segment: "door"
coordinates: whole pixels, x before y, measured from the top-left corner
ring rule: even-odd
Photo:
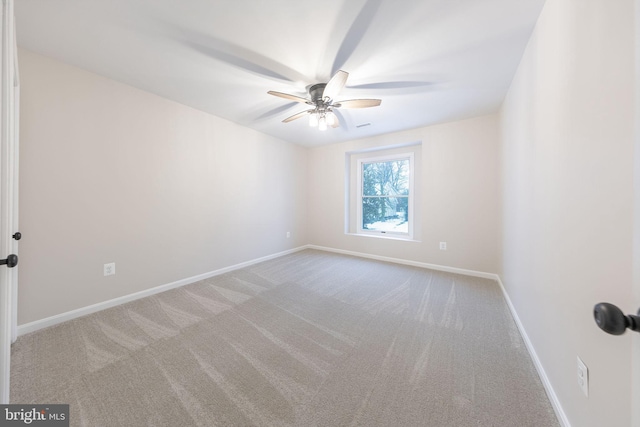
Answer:
[[[1,35],[0,55],[1,61],[0,94],[0,257],[0,326],[0,403],[4,404],[9,403],[11,343],[16,339],[17,323],[16,303],[17,299],[17,270],[13,264],[17,264],[17,242],[18,194],[17,190],[18,180],[18,111],[19,84],[17,68],[17,51],[14,22],[14,0],[2,0]]]
[[[634,307],[640,308],[640,0],[635,0],[635,21],[634,25],[635,39],[635,107],[634,116],[635,126],[634,143],[635,147],[634,164],[634,209],[633,254],[633,281],[632,281],[634,301]],[[640,383],[640,334],[633,334],[632,343],[633,348],[632,353],[632,403],[632,426],[640,426]]]

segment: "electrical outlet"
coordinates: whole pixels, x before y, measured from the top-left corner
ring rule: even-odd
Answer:
[[[290,232],[286,232],[286,238],[290,238]]]
[[[580,358],[581,357],[577,357],[577,377],[578,383],[582,390],[585,396],[588,397],[588,383],[589,381],[588,368]]]
[[[108,264],[104,264],[104,276],[116,275],[115,274],[115,263],[106,263]]]
[[[440,250],[447,250],[447,243],[445,242],[440,242],[440,247],[439,245]]]

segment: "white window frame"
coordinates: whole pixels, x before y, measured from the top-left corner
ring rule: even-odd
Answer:
[[[414,178],[415,174],[414,163],[414,152],[407,152],[395,154],[358,159],[357,164],[357,221],[356,234],[384,237],[391,237],[412,240],[413,238],[414,220]],[[363,221],[363,177],[362,179],[363,164],[370,163],[380,163],[398,160],[409,159],[409,184],[408,207],[408,233],[388,231],[369,230],[362,227]]]

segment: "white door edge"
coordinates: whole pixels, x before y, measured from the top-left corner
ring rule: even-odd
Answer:
[[[633,242],[632,256],[633,260],[632,291],[634,302],[634,310],[640,309],[640,0],[635,0],[634,38],[635,42],[634,50],[635,58],[635,73],[634,77],[635,89],[634,134],[634,179]],[[632,358],[631,411],[631,426],[640,427],[640,381],[640,333],[632,333]]]
[[[15,37],[14,14],[14,0],[2,0],[2,11],[0,35],[1,39],[0,53],[1,63],[0,90],[0,215],[0,258],[5,258],[9,255],[17,252],[17,243],[12,237],[17,217],[17,205],[14,209],[14,203],[17,199],[17,150],[18,112],[16,108],[16,88],[17,78],[16,57],[17,49]],[[10,359],[15,317],[14,308],[15,294],[14,289],[17,278],[17,269],[0,266],[0,403],[4,404],[9,403],[10,395]]]

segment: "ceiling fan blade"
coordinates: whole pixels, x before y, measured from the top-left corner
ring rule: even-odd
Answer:
[[[362,108],[375,107],[381,104],[381,99],[357,99],[353,100],[341,101],[335,104],[334,103],[334,107],[339,108]]]
[[[293,115],[283,120],[283,123],[288,123],[295,120],[305,116],[309,113],[313,111],[314,110],[306,110]]]
[[[310,103],[310,100],[297,96],[280,92],[274,91],[268,91],[267,93],[271,95],[291,100],[301,103]]]
[[[345,21],[345,24],[350,24],[349,29],[342,39],[341,45],[336,53],[334,62],[332,68],[332,72],[341,69],[353,55],[356,50],[361,51],[364,47],[362,43],[366,35],[372,32],[372,25],[384,0],[368,0],[362,7],[355,20],[352,20],[351,15],[345,7],[338,16],[343,16],[340,19]],[[351,10],[351,3],[348,9]],[[385,21],[389,17],[385,16]],[[375,33],[381,33],[380,30]]]
[[[381,90],[408,89],[417,89],[415,88],[434,86],[438,84],[434,82],[422,81],[390,81],[388,82],[382,82],[366,84],[354,85],[350,85],[348,89],[365,89],[372,90],[370,89]]]
[[[289,110],[291,108],[297,105],[297,103],[292,102],[288,102],[283,105],[265,112],[254,120],[258,121],[271,118],[280,115],[285,112]]]
[[[346,118],[343,114],[339,109],[334,109],[336,110],[332,110],[332,111],[335,115],[338,121],[339,125],[346,129],[349,129],[353,127],[350,119]]]
[[[422,93],[432,92],[442,88],[442,83],[438,82],[420,81],[392,81],[388,82],[384,82],[356,85],[349,85],[348,90],[366,90],[370,92],[374,90],[379,93],[383,90],[385,94],[398,95]]]
[[[343,88],[345,85],[349,75],[346,71],[339,70],[329,81],[324,89],[323,94],[323,98],[335,99],[335,98]]]
[[[332,109],[326,112],[326,123],[333,128],[336,128],[340,126],[339,120],[337,116]]]

